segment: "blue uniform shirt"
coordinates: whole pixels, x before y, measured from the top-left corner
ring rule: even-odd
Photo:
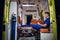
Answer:
[[[49,28],[50,24],[50,18],[46,18],[46,19],[43,24],[47,24],[46,28]]]

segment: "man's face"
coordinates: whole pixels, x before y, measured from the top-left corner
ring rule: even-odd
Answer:
[[[49,17],[47,16],[49,15],[44,13],[43,17],[45,18]]]

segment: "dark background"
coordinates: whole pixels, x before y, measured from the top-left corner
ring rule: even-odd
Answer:
[[[60,40],[60,1],[59,0],[55,0],[55,4],[56,12],[57,24],[57,30],[58,40]],[[3,11],[4,7],[4,1],[6,0],[0,0],[0,40],[2,40],[2,25],[3,21],[2,23],[3,18],[4,10]]]
[[[0,0],[0,40],[2,40],[2,23],[3,17],[3,13],[4,9],[3,11],[4,7],[4,0]]]
[[[59,0],[55,0],[55,2],[56,12],[57,24],[57,30],[58,40],[60,40],[60,1]]]

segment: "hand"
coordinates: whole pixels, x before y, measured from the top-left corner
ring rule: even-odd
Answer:
[[[41,25],[43,25],[39,23],[39,22],[36,24]]]
[[[36,24],[41,24],[39,22]]]

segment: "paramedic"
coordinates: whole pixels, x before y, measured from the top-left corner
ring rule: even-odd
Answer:
[[[49,28],[50,24],[50,20],[49,15],[50,17],[49,12],[45,12],[43,16],[45,19],[43,23],[41,25],[38,21],[37,24],[33,24],[25,25],[26,26],[30,26],[34,29],[39,30],[42,28]]]

